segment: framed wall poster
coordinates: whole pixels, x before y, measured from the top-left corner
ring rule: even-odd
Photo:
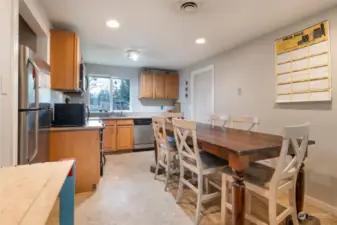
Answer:
[[[300,102],[323,101],[331,101],[331,79],[330,56],[329,21],[323,21],[323,22],[298,32],[276,40],[275,43],[275,55],[276,85],[276,102],[279,103]]]

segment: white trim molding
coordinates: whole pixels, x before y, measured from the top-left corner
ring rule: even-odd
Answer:
[[[337,207],[333,206],[319,200],[314,198],[307,195],[305,195],[305,201],[311,205],[315,206],[315,207],[320,209],[328,213],[330,213],[334,216],[337,216]],[[308,212],[309,214],[311,213],[309,212]]]
[[[212,97],[211,104],[211,111],[213,115],[214,113],[214,65],[210,65],[203,68],[198,69],[191,72],[191,80],[190,84],[191,92],[191,120],[192,120],[196,119],[194,117],[194,77],[199,74],[207,71],[211,71],[211,80],[212,78],[211,85],[211,99]]]

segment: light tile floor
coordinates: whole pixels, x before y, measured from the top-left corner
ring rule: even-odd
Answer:
[[[76,225],[192,225],[194,217],[196,195],[186,188],[180,205],[175,204],[176,183],[171,183],[169,192],[165,192],[163,180],[153,180],[153,174],[149,172],[149,167],[153,162],[154,159],[153,152],[142,152],[113,155],[108,155],[104,176],[101,180],[96,192],[81,194],[76,196],[76,208],[75,213]],[[201,221],[201,225],[220,225],[220,201],[214,201],[209,203],[205,204]],[[310,205],[306,205],[305,210],[321,218],[321,224],[326,225],[337,224],[337,219]],[[47,224],[54,225],[58,225],[58,204],[56,204]],[[264,204],[256,201],[253,208],[258,210],[259,214],[267,215]],[[284,202],[286,198],[284,197],[280,202]]]

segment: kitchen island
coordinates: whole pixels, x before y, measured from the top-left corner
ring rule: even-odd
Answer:
[[[86,126],[80,127],[54,127],[50,128],[50,148],[49,161],[58,161],[66,159],[75,159],[77,171],[76,178],[76,193],[88,192],[95,190],[100,180],[101,158],[101,132],[104,127],[104,125],[97,120],[89,120]]]

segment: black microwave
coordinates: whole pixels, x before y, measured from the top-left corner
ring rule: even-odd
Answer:
[[[54,104],[54,117],[53,126],[85,126],[89,116],[89,113],[88,106],[84,104],[76,104],[72,103],[68,104],[64,103],[56,103],[58,104]],[[87,112],[85,111],[88,110]]]

